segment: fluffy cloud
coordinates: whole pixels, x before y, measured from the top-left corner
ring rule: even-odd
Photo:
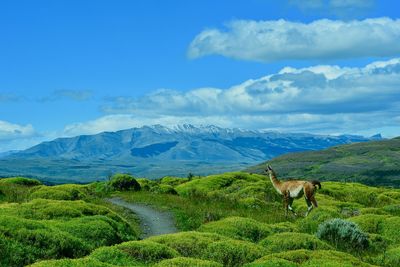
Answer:
[[[400,54],[400,20],[387,18],[378,18],[374,19],[356,20],[346,22],[324,19],[314,21],[310,23],[291,22],[286,20],[268,21],[237,20],[227,24],[226,29],[207,29],[196,36],[189,46],[188,53],[189,58],[197,58],[208,55],[219,55],[237,59],[267,62],[282,60],[339,59],[367,57],[385,57],[396,56]]]
[[[0,120],[0,141],[15,139],[20,139],[34,136],[36,134],[34,129],[32,125],[28,124],[29,125],[22,125],[14,124],[9,122],[3,121]]]
[[[93,121],[68,125],[64,131],[66,135],[91,134],[106,130],[111,131],[132,127],[154,124],[170,125],[186,123],[199,124],[214,124],[226,127],[237,127],[255,129],[270,129],[284,131],[304,131],[318,133],[372,133],[380,129],[386,129],[386,134],[395,135],[400,121],[400,59],[396,58],[388,61],[375,62],[361,68],[356,68],[322,65],[299,69],[287,67],[277,73],[244,82],[227,89],[211,88],[202,88],[184,92],[162,89],[140,98],[118,97],[110,99],[102,108],[108,115]]]

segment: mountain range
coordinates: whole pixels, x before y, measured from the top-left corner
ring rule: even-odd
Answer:
[[[25,150],[6,154],[0,157],[0,176],[20,175],[31,176],[52,182],[85,182],[104,179],[111,174],[117,172],[127,172],[132,173],[136,176],[144,176],[153,178],[171,175],[180,176],[186,176],[190,173],[201,175],[242,169],[286,153],[304,151],[319,150],[338,145],[380,139],[380,135],[367,138],[361,136],[349,135],[334,136],[299,133],[283,133],[267,131],[222,128],[215,126],[195,126],[187,124],[168,127],[160,125],[146,126],[113,132],[104,132],[93,135],[84,135],[68,138],[59,138],[48,142],[44,142]]]

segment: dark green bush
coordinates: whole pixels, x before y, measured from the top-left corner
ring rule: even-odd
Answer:
[[[242,266],[243,264],[251,262],[263,256],[267,252],[264,248],[260,246],[247,241],[231,240],[224,241],[220,241],[212,243],[208,246],[204,256],[204,258],[212,260],[221,263],[225,266]]]
[[[222,267],[222,264],[212,261],[198,259],[182,257],[176,257],[176,258],[164,260],[155,265],[155,267],[194,267],[192,266],[201,267]]]
[[[0,179],[0,183],[3,184],[14,184],[26,186],[35,186],[43,184],[38,180],[29,178],[21,177],[13,177],[11,178],[6,178]]]
[[[33,191],[31,195],[31,199],[40,198],[44,199],[63,200],[79,200],[83,199],[87,196],[86,191],[86,186],[81,185],[69,184],[64,184],[66,185],[48,186],[42,186]]]
[[[116,247],[124,252],[134,259],[140,262],[147,263],[152,263],[160,261],[164,259],[168,259],[173,258],[180,255],[173,249],[165,245],[149,241],[131,241],[127,242],[117,245]]]
[[[104,263],[111,264],[119,266],[140,266],[141,264],[136,260],[132,257],[131,257],[125,252],[117,248],[117,246],[112,246],[110,247],[101,247],[97,249],[90,254],[90,258],[92,258]]]
[[[269,258],[268,260],[264,261],[258,261],[244,265],[244,267],[298,267],[298,265],[290,261],[284,259],[276,258]]]
[[[202,225],[199,229],[199,231],[216,233],[225,236],[232,238],[256,242],[264,238],[273,232],[273,227],[267,224],[259,222],[255,220],[249,218],[235,217],[229,217],[218,221],[212,222]]]
[[[337,248],[342,249],[349,249],[354,251],[359,252],[367,248],[369,244],[368,235],[363,232],[359,229],[358,225],[352,222],[341,219],[336,218],[327,221],[323,223],[318,227],[317,236],[319,238],[327,241],[332,244]]]
[[[151,237],[147,240],[155,242],[166,245],[174,249],[179,252],[181,256],[187,257],[202,258],[208,246],[214,242],[223,240],[227,240],[223,236],[212,233],[190,232],[182,232],[178,233],[170,234]]]
[[[165,184],[159,184],[161,185],[153,186],[150,190],[151,192],[156,193],[167,194],[178,195],[177,191],[175,190],[173,186]]]
[[[32,265],[29,266],[32,267],[111,267],[109,264],[103,263],[95,259],[88,257],[85,258],[72,260],[73,259],[52,260],[41,261],[36,263]]]
[[[331,249],[332,247],[319,239],[313,235],[302,233],[293,233],[289,232],[287,233],[280,233],[272,235],[262,240],[259,244],[265,247],[269,251],[274,252],[278,252],[290,250],[305,249],[311,250],[324,249]]]
[[[139,191],[141,188],[140,184],[138,183],[134,177],[129,174],[116,174],[111,177],[111,179],[109,183],[112,188],[119,191],[126,191],[130,190],[135,191]]]
[[[313,250],[315,251],[301,249],[299,250],[295,250],[284,252],[270,254],[256,260],[254,263],[267,263],[276,259],[284,259],[296,265],[281,265],[287,267],[291,266],[328,267],[344,266],[347,267],[358,266],[363,267],[367,267],[372,266],[351,255],[346,253],[333,250]],[[249,265],[254,267],[258,265],[256,265]],[[258,266],[264,266],[263,264]],[[271,266],[270,264],[265,266]]]
[[[89,246],[82,240],[68,233],[54,229],[46,223],[14,217],[6,216],[0,216],[0,251],[1,255],[0,262],[2,266],[23,266],[31,263],[39,259],[45,259],[71,257],[79,257],[89,253]]]

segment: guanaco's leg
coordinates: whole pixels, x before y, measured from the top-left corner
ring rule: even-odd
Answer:
[[[293,211],[293,213],[296,217],[297,215],[293,208],[292,207],[292,206],[294,199],[289,197],[288,204],[288,208],[292,213]]]
[[[313,208],[313,206],[310,199],[307,198],[307,196],[305,196],[305,200],[307,205],[307,211],[305,215],[306,216],[310,213]]]
[[[289,196],[288,192],[286,192],[283,195],[284,203],[285,213],[286,218],[288,214],[289,204]]]

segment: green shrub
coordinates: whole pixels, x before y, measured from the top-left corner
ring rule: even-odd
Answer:
[[[151,188],[158,185],[159,184],[155,181],[143,178],[139,178],[135,180],[140,184],[141,188],[141,190],[143,190],[147,191],[151,190]]]
[[[316,209],[315,209],[306,217],[297,221],[297,224],[301,231],[304,232],[312,234],[316,232],[320,224],[332,218],[339,217],[341,216],[337,210],[337,209],[329,207],[322,207],[322,206]]]
[[[125,252],[115,246],[110,246],[112,247],[101,247],[95,250],[90,254],[90,258],[95,259],[103,263],[105,263],[120,266],[138,266],[143,265]]]
[[[2,237],[2,248],[0,251],[5,254],[0,258],[0,262],[8,263],[8,266],[23,266],[39,259],[59,258],[68,257],[76,257],[83,256],[89,252],[89,247],[81,240],[65,232],[54,229],[47,224],[37,221],[7,216],[0,216],[0,237]]]
[[[375,264],[382,266],[386,266],[390,267],[395,266],[400,266],[400,247],[396,247],[396,248],[389,249],[387,252],[380,256],[379,255],[377,259],[375,262]]]
[[[373,254],[385,252],[388,247],[391,243],[391,240],[381,235],[377,234],[368,234],[369,244],[369,249],[368,247],[369,252],[373,253]]]
[[[232,238],[256,242],[264,238],[273,232],[272,226],[257,221],[249,218],[235,217],[229,217],[218,221],[212,222],[202,225],[199,229],[199,231],[216,233],[225,236]]]
[[[83,240],[89,245],[91,249],[97,248],[97,247],[115,244],[123,241],[127,241],[126,232],[120,233],[119,228],[116,222],[109,218],[105,216],[101,215],[97,215],[93,216],[87,216],[75,218],[64,222],[53,222],[52,225],[59,229]]]
[[[351,221],[357,223],[361,228],[363,230],[370,233],[379,234],[389,239],[395,243],[400,243],[400,236],[398,233],[398,229],[400,229],[400,217],[395,216],[383,215],[368,214],[366,215],[362,215],[351,218]]]
[[[176,190],[170,185],[164,184],[159,184],[161,185],[153,186],[154,187],[150,188],[150,191],[154,193],[165,194],[169,194],[176,195],[178,194]]]
[[[269,259],[265,261],[255,262],[243,265],[245,266],[243,267],[297,267],[298,265],[290,261],[284,259],[278,258],[269,258]],[[320,265],[323,266],[325,265]]]
[[[158,267],[175,267],[173,266],[180,267],[194,267],[192,266],[201,267],[222,267],[222,264],[212,261],[198,259],[182,257],[178,257],[172,259],[164,260],[153,266]]]
[[[355,223],[341,219],[335,218],[337,219],[332,219],[323,223],[318,227],[317,236],[319,238],[327,241],[332,244],[337,248],[344,249],[349,249],[355,251],[361,251],[369,246],[368,235],[361,231]]]
[[[33,186],[42,185],[42,183],[38,180],[29,178],[21,177],[14,177],[10,178],[6,178],[0,179],[0,184],[15,184],[25,186]]]
[[[119,249],[126,253],[131,257],[135,259],[140,262],[147,263],[151,263],[160,261],[164,259],[168,259],[173,258],[179,256],[178,252],[171,248],[165,245],[150,241],[131,241],[120,244],[116,246]]]
[[[223,236],[211,233],[191,232],[181,232],[179,233],[169,234],[151,237],[146,240],[155,242],[166,245],[174,249],[179,252],[179,254],[185,257],[202,258],[208,246],[212,243],[217,241],[226,240]]]
[[[304,266],[311,266],[315,267],[324,266],[363,266],[367,267],[372,265],[363,262],[359,259],[351,255],[346,253],[333,250],[315,250],[313,251],[301,249],[302,250],[294,250],[285,252],[275,253],[268,255],[256,260],[254,263],[261,263],[268,262],[274,260],[278,258],[287,260],[297,265]]]
[[[53,200],[41,199],[35,199],[29,202],[20,204],[6,204],[0,205],[0,214],[7,214],[30,219],[42,220],[76,218],[75,217],[98,215],[104,215],[118,221],[123,220],[119,216],[107,208],[101,206],[88,203],[80,200],[76,201]]]
[[[279,233],[270,236],[262,240],[259,244],[268,249],[268,251],[275,252],[279,252],[288,250],[309,249],[307,250],[327,249],[331,249],[331,246],[320,240],[314,236],[309,234],[301,233]]]
[[[36,263],[32,265],[29,266],[34,267],[111,267],[111,265],[98,261],[89,257],[85,258],[72,260],[72,259],[51,260],[41,261]]]
[[[392,204],[394,205],[389,205],[384,207],[383,210],[383,212],[385,212],[395,216],[399,216],[400,218],[400,204]]]
[[[386,215],[368,214],[364,215],[356,216],[355,217],[348,219],[351,221],[357,224],[364,231],[369,233],[373,233],[377,234],[382,233],[383,227],[383,222],[390,216]]]
[[[86,191],[86,187],[82,185],[68,184],[64,184],[66,185],[48,186],[42,186],[35,190],[31,195],[31,199],[42,198],[42,199],[65,200],[78,200],[83,199],[87,196]]]
[[[212,243],[208,246],[204,256],[207,259],[213,260],[217,262],[221,263],[225,266],[242,266],[243,264],[251,262],[265,254],[266,250],[262,247],[247,241],[231,240],[224,241],[219,241]]]
[[[138,183],[134,177],[129,174],[116,174],[111,177],[110,183],[109,181],[110,186],[116,190],[121,191],[126,191],[130,190],[135,191],[139,191],[141,188],[140,184]]]

